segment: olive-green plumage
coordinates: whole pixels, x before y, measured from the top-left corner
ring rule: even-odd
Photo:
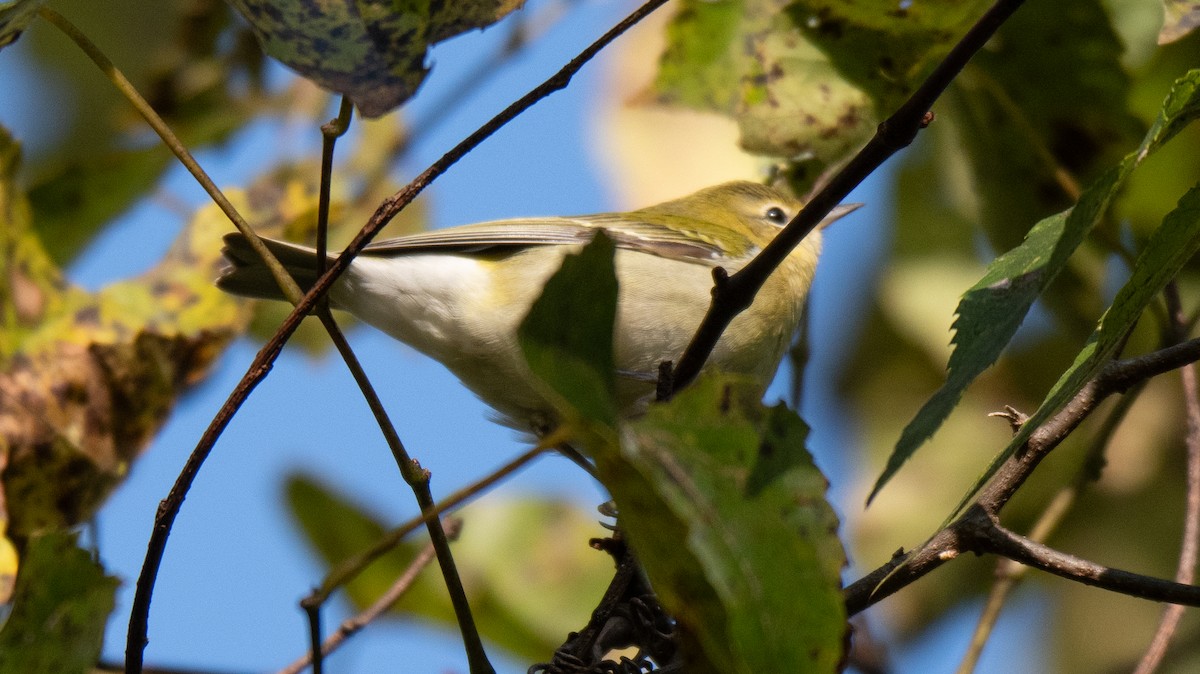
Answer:
[[[627,213],[517,219],[482,223],[411,235],[370,245],[355,259],[330,292],[331,303],[441,362],[502,416],[504,422],[524,430],[542,430],[553,420],[553,411],[539,393],[517,344],[516,329],[565,254],[579,249],[600,228],[617,242],[615,263],[619,287],[614,343],[623,406],[631,413],[652,390],[659,362],[678,359],[709,305],[714,266],[734,273],[753,257],[798,211],[802,203],[780,190],[751,182],[730,182],[671,201]],[[765,387],[779,365],[799,321],[820,250],[820,231],[813,231],[769,278],[751,307],[732,321],[709,360],[708,367],[750,375]],[[219,287],[235,294],[280,300],[283,295],[241,234],[227,235],[225,254],[230,266],[218,280]],[[268,246],[304,288],[315,282],[315,253],[310,248],[269,240]],[[830,222],[853,208],[845,206],[826,220]],[[588,288],[579,288],[579,301],[588,302]]]

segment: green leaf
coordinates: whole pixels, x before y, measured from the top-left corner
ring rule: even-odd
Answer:
[[[930,63],[944,52],[989,3],[983,1],[915,3],[904,11],[886,0],[850,3],[821,0],[747,0],[720,2],[693,0],[682,3],[667,31],[667,43],[653,89],[659,101],[728,114],[738,121],[742,146],[752,152],[792,158],[808,155],[824,163],[836,162],[870,136],[880,117],[913,89]]]
[[[459,538],[453,545],[456,563],[470,599],[475,619],[485,639],[528,661],[545,660],[564,639],[568,629],[582,628],[611,575],[611,559],[587,546],[588,540],[604,532],[592,517],[565,502],[528,499],[514,500],[490,499],[486,505],[465,508],[460,514],[465,523]],[[329,567],[374,545],[384,535],[385,527],[361,506],[309,476],[289,476],[286,488],[288,506],[308,542]],[[346,585],[346,592],[359,610],[370,605],[394,583],[423,546],[427,537],[414,535],[415,542],[406,542],[380,557]],[[456,630],[456,619],[435,563],[421,573],[394,609],[395,615],[430,621],[447,630]]]
[[[869,96],[840,76],[822,52],[808,41],[784,10],[787,3],[776,0],[740,0],[716,3],[690,0],[683,3],[667,30],[668,45],[661,59],[654,89],[658,101],[731,115],[739,124],[742,146],[752,152],[791,157],[806,155],[832,163],[869,133],[875,123]]]
[[[1070,368],[1061,376],[1037,410],[1027,420],[1006,448],[997,455],[983,475],[978,479],[956,509],[960,510],[974,493],[984,485],[1006,460],[1018,450],[1038,427],[1065,406],[1117,353],[1125,336],[1133,327],[1144,310],[1164,287],[1200,249],[1200,185],[1196,185],[1181,198],[1176,209],[1169,213],[1137,259],[1130,277],[1100,320],[1096,330],[1078,354]]]
[[[394,2],[390,0],[357,0],[353,3],[337,2],[312,3],[306,0],[230,0],[253,27],[265,51],[289,67],[323,87],[348,96],[366,117],[377,117],[400,105],[414,93],[426,75],[425,58],[428,48],[435,43],[463,32],[488,26],[522,5],[522,0],[477,0],[449,3]]]
[[[652,406],[648,415],[623,429],[620,452],[593,449],[599,471],[618,504],[620,523],[668,611],[677,619],[690,671],[751,672],[834,672],[841,658],[846,626],[839,577],[846,558],[836,534],[838,520],[824,498],[826,482],[804,447],[807,425],[784,407],[766,408],[759,402],[761,389],[745,379],[727,376],[703,376],[669,403]]]
[[[116,7],[110,3],[73,3],[55,6],[83,28],[142,93],[157,112],[193,153],[226,139],[256,117],[279,112],[293,101],[288,97],[273,97],[262,85],[265,60],[244,25],[223,2],[189,6],[131,0]],[[80,53],[53,30],[31,32],[28,54],[30,71],[57,73],[57,84],[40,93],[38,105],[88,112],[77,119],[57,118],[51,146],[34,157],[26,177],[37,230],[54,262],[66,266],[112,219],[151,194],[168,168],[177,163],[169,151],[133,113],[129,105]]]
[[[737,98],[734,84],[739,76],[741,64],[736,51],[731,49],[740,28],[745,4],[739,0],[725,2],[706,2],[690,1],[682,2],[666,30],[667,46],[661,58],[654,86],[661,100],[694,108],[732,113]]]
[[[905,8],[890,0],[861,0],[852,3],[841,0],[799,0],[788,5],[786,11],[807,38],[825,54],[841,76],[869,94],[881,113],[888,114],[913,91],[933,64],[943,56],[992,3],[985,0],[938,0],[908,3]]]
[[[1078,196],[1073,180],[1087,185],[1116,163],[1145,132],[1144,125],[1129,112],[1130,78],[1120,60],[1123,48],[1102,5],[1094,0],[1064,0],[1054,3],[1030,3],[1012,16],[985,50],[977,54],[935,111],[955,130],[970,166],[977,202],[973,214],[998,251],[1016,246],[1030,224],[1067,208]]]
[[[106,621],[113,608],[118,579],[106,575],[89,554],[77,547],[74,535],[59,531],[35,535],[29,540],[16,585],[11,613],[0,632],[0,674],[27,674],[31,672],[82,673],[91,671],[99,657]]]
[[[618,287],[614,266],[615,245],[610,237],[600,230],[580,253],[566,256],[559,271],[550,278],[518,330],[521,347],[532,371],[548,388],[548,393],[566,422],[591,428],[612,429],[616,427],[618,408],[616,397],[615,364],[612,345]]]
[[[954,340],[955,350],[949,361],[947,381],[922,408],[904,430],[868,500],[872,498],[916,450],[942,423],[957,403],[967,385],[994,362],[1015,333],[1033,303],[1061,271],[1072,253],[1101,218],[1124,183],[1145,158],[1200,115],[1200,70],[1194,70],[1178,80],[1165,101],[1160,115],[1137,149],[1086,189],[1075,208],[1038,222],[1021,245],[993,261],[982,279],[966,292],[958,308]],[[987,481],[1002,460],[999,456],[980,482]],[[1016,445],[1011,445],[1001,456],[1007,456]]]

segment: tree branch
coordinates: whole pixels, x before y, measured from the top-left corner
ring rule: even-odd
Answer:
[[[675,391],[685,387],[694,379],[732,319],[749,307],[768,277],[795,247],[856,187],[896,152],[910,144],[920,130],[932,120],[930,108],[970,59],[994,34],[1003,23],[1023,4],[1023,0],[997,0],[953,48],[923,83],[898,110],[880,124],[871,140],[821,189],[816,193],[789,224],[753,259],[724,283],[714,285],[712,304],[676,366],[673,376]]]
[[[1135,597],[1156,601],[1200,607],[1200,587],[1184,584],[1104,566],[1054,549],[1016,534],[1000,526],[995,516],[974,505],[957,528],[965,545],[964,551],[979,553],[991,552],[1067,579]]]
[[[411,459],[374,388],[329,310],[323,307],[318,310],[318,315],[364,396],[383,434],[403,477],[412,490],[419,506],[437,558],[455,614],[472,674],[485,674],[494,672],[479,636],[461,580],[449,546],[449,538],[443,529],[429,485],[431,475],[416,461]],[[320,661],[319,651],[314,649],[314,668]]]
[[[415,517],[388,532],[370,548],[343,561],[330,571],[319,587],[303,600],[320,603],[340,587],[347,583],[372,562],[396,546],[409,534],[425,523],[428,517],[438,517],[468,500],[546,452],[547,448],[539,446],[530,449],[479,481],[458,490],[436,505],[432,512]]]
[[[1028,537],[1043,544],[1055,530],[1076,502],[1079,494],[1089,483],[1099,478],[1107,448],[1117,429],[1144,388],[1144,381],[1136,385],[1120,398],[1105,419],[1071,482],[1060,489],[1034,525]],[[998,619],[1001,608],[1010,594],[1026,575],[1029,568],[1005,557],[997,563],[995,575],[997,580],[991,589],[967,650],[957,670],[957,674],[969,674],[973,672]]]
[[[1012,556],[1001,551],[979,549],[980,536],[971,528],[979,526],[972,519],[980,511],[994,518],[1042,460],[1109,395],[1126,390],[1137,383],[1200,359],[1200,339],[1193,339],[1140,356],[1110,363],[1059,412],[1031,434],[1030,439],[997,472],[992,481],[981,490],[972,506],[961,516],[937,532],[927,541],[910,553],[899,552],[885,564],[845,588],[844,593],[848,615],[854,615],[915,581],[941,565],[965,552],[995,552],[1025,563],[1025,559]],[[1185,588],[1200,592],[1190,586],[1093,566],[1094,578],[1084,573],[1077,580],[1119,591],[1108,583],[1128,583],[1150,594],[1124,593],[1156,599],[1165,586],[1173,591]],[[1041,546],[1045,550],[1065,558],[1070,557]],[[1145,580],[1148,586],[1140,588],[1140,580]],[[1180,592],[1178,597],[1188,597],[1187,592]]]

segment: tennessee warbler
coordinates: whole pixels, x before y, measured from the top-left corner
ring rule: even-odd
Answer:
[[[660,362],[679,358],[710,304],[713,268],[719,266],[734,274],[793,218],[803,203],[781,190],[750,182],[729,182],[681,198],[631,212],[494,221],[420,233],[370,244],[358,255],[328,293],[331,303],[440,362],[501,416],[501,422],[522,430],[547,431],[554,420],[553,410],[540,394],[517,343],[517,328],[564,256],[588,242],[598,228],[616,241],[615,267],[619,286],[614,345],[622,406],[629,412],[650,395]],[[751,376],[765,388],[777,368],[798,325],[819,255],[822,234],[814,229],[769,278],[751,307],[733,320],[710,357],[707,367]],[[240,233],[225,236],[227,268],[216,282],[223,290],[248,297],[283,299],[277,284]],[[304,289],[316,281],[316,256],[313,248],[268,239],[267,245]],[[822,225],[830,223],[858,206],[839,206]],[[587,288],[579,288],[579,301],[587,302]]]

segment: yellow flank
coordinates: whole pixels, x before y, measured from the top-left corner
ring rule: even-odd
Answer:
[[[756,255],[800,211],[801,202],[784,191],[752,182],[733,182],[701,190],[691,195],[631,212],[497,221],[421,233],[372,244],[357,257],[330,293],[333,304],[443,363],[500,415],[503,422],[522,430],[547,431],[555,417],[524,361],[516,338],[517,328],[564,256],[577,250],[601,228],[617,243],[615,264],[619,287],[614,347],[624,413],[635,414],[649,398],[659,363],[678,360],[708,307],[715,266],[734,274]],[[707,367],[753,376],[764,389],[774,374],[797,328],[820,250],[820,231],[813,231],[767,280],[753,305],[733,321],[712,354]],[[229,292],[254,297],[279,298],[275,285],[239,234],[226,236],[228,267],[217,284]],[[313,281],[313,251],[294,244],[268,243],[302,285]],[[579,288],[579,301],[588,302],[588,288]],[[853,208],[841,208],[827,220],[839,218]]]

